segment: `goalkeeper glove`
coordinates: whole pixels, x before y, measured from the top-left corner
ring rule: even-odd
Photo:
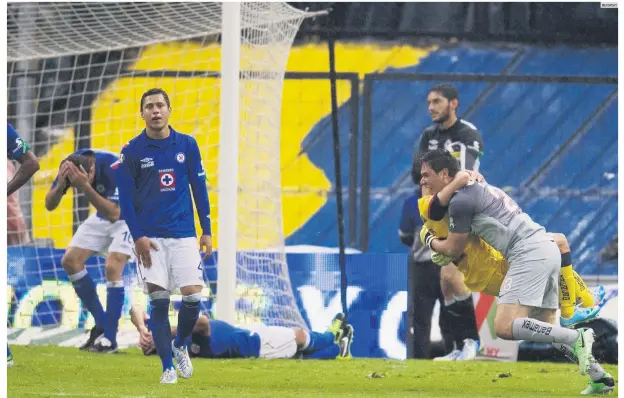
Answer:
[[[423,225],[420,232],[420,236],[421,242],[425,245],[430,249],[431,249],[431,242],[436,238],[433,232],[429,230],[426,226]]]
[[[445,266],[452,262],[453,258],[440,253],[434,252],[436,251],[431,251],[431,258],[433,262],[441,267]]]

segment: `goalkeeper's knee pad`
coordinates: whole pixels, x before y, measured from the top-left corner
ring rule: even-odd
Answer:
[[[573,274],[575,281],[575,286],[574,284],[577,299],[580,301],[581,306],[587,308],[591,307],[595,304],[594,302],[594,298],[591,292],[581,277],[573,270]]]

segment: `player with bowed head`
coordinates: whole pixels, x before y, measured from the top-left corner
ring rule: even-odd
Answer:
[[[16,192],[20,188],[29,181],[32,177],[40,168],[38,160],[31,150],[29,145],[19,136],[13,126],[7,123],[7,154],[9,159],[20,162],[20,168],[11,180],[7,185],[7,198]],[[7,367],[13,366],[13,356],[7,343]]]
[[[178,374],[172,362],[175,356],[177,368],[183,378],[192,377],[193,369],[185,341],[190,336],[199,316],[199,305],[204,284],[200,253],[200,246],[208,257],[212,251],[210,207],[199,147],[194,137],[176,131],[168,123],[172,111],[169,97],[163,89],[155,88],[147,91],[141,96],[140,107],[141,118],[145,121],[145,129],[122,149],[118,171],[119,193],[121,212],[129,227],[135,246],[138,276],[143,281],[150,298],[151,316],[151,330],[155,346],[162,363],[161,383],[177,383]],[[169,317],[170,294],[176,287],[180,289],[182,296],[182,306],[178,314],[177,332],[172,345]],[[202,230],[199,246],[196,233],[192,198],[194,200]]]
[[[115,353],[118,349],[116,338],[125,297],[125,293],[122,278],[123,270],[132,255],[132,243],[130,233],[126,224],[121,217],[118,202],[118,193],[116,170],[119,164],[118,155],[105,151],[93,149],[81,149],[70,155],[61,162],[58,173],[45,198],[46,209],[51,212],[58,207],[63,197],[71,187],[84,194],[88,200],[96,208],[96,213],[88,217],[79,227],[73,237],[61,261],[62,265],[82,303],[93,316],[95,323],[87,340],[79,349],[99,353]],[[98,297],[95,284],[85,268],[86,261],[95,254],[105,257],[105,275],[107,283],[106,312]]]

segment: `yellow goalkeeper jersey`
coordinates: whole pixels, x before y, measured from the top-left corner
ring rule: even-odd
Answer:
[[[463,275],[464,282],[469,289],[474,292],[482,292],[494,296],[498,296],[503,281],[508,269],[508,263],[498,251],[478,237],[471,235],[464,251],[458,262],[457,266],[459,270]],[[437,237],[446,238],[449,232],[449,220],[447,215],[440,221],[434,221],[429,219],[429,207],[432,196],[430,195],[419,198],[419,212],[427,228],[433,232]]]

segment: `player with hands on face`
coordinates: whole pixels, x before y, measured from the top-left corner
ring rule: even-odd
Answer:
[[[116,338],[125,296],[122,274],[125,265],[130,259],[132,252],[132,239],[128,228],[120,213],[116,175],[116,169],[119,164],[117,155],[109,152],[95,149],[82,149],[70,155],[61,162],[57,175],[45,199],[45,204],[48,211],[54,211],[70,188],[83,193],[96,211],[81,224],[70,242],[61,262],[79,298],[94,318],[95,323],[87,340],[79,349],[100,353],[114,353],[118,349]],[[105,274],[107,286],[106,312],[100,302],[94,282],[85,267],[86,260],[93,255],[98,255],[105,258]]]

